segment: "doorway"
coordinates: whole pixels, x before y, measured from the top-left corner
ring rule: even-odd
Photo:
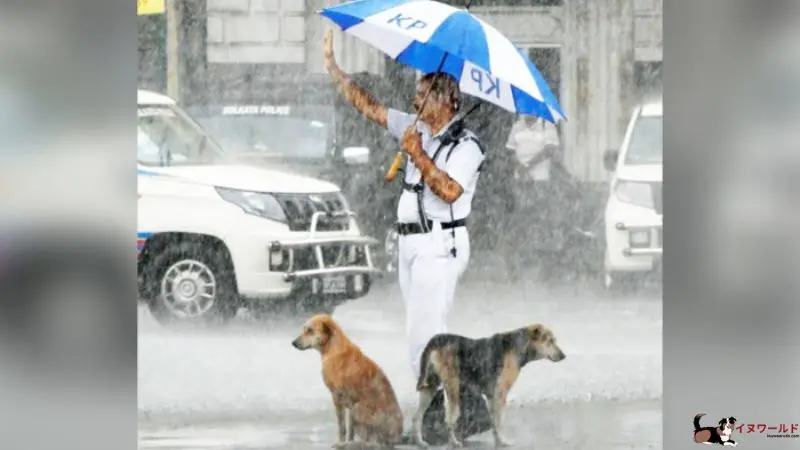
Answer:
[[[641,101],[647,97],[651,97],[662,93],[662,73],[663,61],[636,61],[634,65],[634,78],[637,100]]]
[[[558,45],[523,45],[522,48],[542,75],[553,93],[560,104],[562,104],[562,88],[561,83],[562,77],[561,54],[561,47]],[[563,149],[564,135],[564,130],[560,123],[556,127]]]
[[[550,87],[560,104],[561,102],[561,50],[560,46],[528,46],[526,49],[528,56],[540,72]]]

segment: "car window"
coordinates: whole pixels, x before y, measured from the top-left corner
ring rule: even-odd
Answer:
[[[332,152],[334,132],[331,108],[322,106],[317,107],[293,108],[291,115],[279,114],[246,114],[214,115],[198,118],[204,127],[230,152],[240,154],[256,154],[283,157],[311,159],[324,158]]]
[[[625,165],[640,165],[663,164],[663,116],[651,116],[653,117],[640,116],[635,125],[629,143],[625,158]]]
[[[144,165],[156,165],[160,166],[198,164],[212,164],[222,156],[222,150],[201,127],[188,116],[179,110],[168,105],[139,106],[137,124],[137,160]]]

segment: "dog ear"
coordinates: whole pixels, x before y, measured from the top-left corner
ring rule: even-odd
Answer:
[[[733,424],[733,423],[737,423],[735,422],[737,421],[735,417],[732,416],[728,418],[728,421]]]
[[[541,337],[543,333],[543,326],[540,324],[536,324],[531,326],[528,328],[528,333],[531,340],[539,340]]]
[[[320,345],[325,346],[330,339],[333,331],[329,323],[325,322],[326,321],[321,321],[319,329],[320,334],[319,337],[319,341]]]
[[[333,330],[329,323],[325,322],[322,322],[322,325],[321,330],[324,337],[328,338],[333,334]]]
[[[719,421],[719,427],[722,428],[723,428],[726,423],[727,419],[724,418]]]

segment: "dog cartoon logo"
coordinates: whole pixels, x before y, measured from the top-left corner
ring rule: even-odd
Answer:
[[[727,446],[737,446],[738,444],[731,437],[735,428],[736,418],[730,417],[720,419],[716,427],[701,427],[700,420],[706,413],[699,413],[694,418],[694,442],[700,444],[717,444]]]

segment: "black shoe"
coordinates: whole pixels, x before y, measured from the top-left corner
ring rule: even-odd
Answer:
[[[460,394],[460,416],[456,428],[456,436],[461,440],[465,439],[470,436],[491,430],[492,424],[490,415],[484,399],[478,391],[461,385]],[[425,441],[431,445],[443,445],[449,442],[449,435],[445,420],[444,391],[438,389],[430,406],[427,410],[423,418],[422,434]]]

